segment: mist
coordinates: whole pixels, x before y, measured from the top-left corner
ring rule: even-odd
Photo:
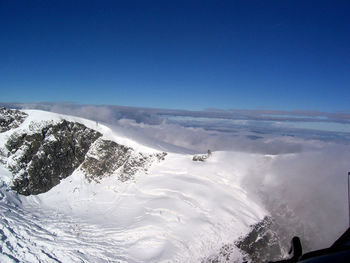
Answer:
[[[329,246],[349,227],[347,185],[347,171],[349,167],[350,151],[348,147],[339,145],[331,145],[318,150],[308,151],[291,154],[283,154],[269,157],[258,166],[251,169],[250,176],[245,178],[245,185],[255,196],[256,200],[265,206],[276,222],[276,229],[284,245],[288,246],[292,236],[300,236],[305,251],[320,249]]]
[[[319,133],[313,130],[283,130],[270,125],[258,128],[250,126],[236,127],[222,131],[222,127],[209,123],[202,127],[195,125],[165,121],[157,124],[139,123],[135,120],[123,118],[114,123],[114,127],[125,134],[136,138],[147,138],[151,141],[157,140],[160,145],[165,144],[175,146],[178,151],[191,153],[206,152],[208,148],[214,151],[231,151],[257,154],[262,157],[262,162],[255,164],[245,163],[250,167],[244,185],[253,198],[269,211],[276,224],[274,229],[279,235],[282,244],[287,249],[293,236],[300,236],[305,251],[309,251],[328,247],[348,228],[347,172],[349,169],[350,149],[348,140],[334,140],[334,133]]]
[[[329,134],[329,141],[323,137],[323,140],[311,139],[295,136],[284,136],[273,134],[260,134],[258,138],[250,139],[249,133],[241,130],[234,132],[222,132],[195,127],[185,127],[178,124],[164,122],[157,125],[139,124],[132,120],[118,120],[118,127],[135,134],[151,137],[163,142],[196,152],[204,152],[208,149],[215,151],[231,151],[258,154],[260,162],[256,163],[245,163],[249,170],[244,184],[249,193],[254,199],[268,210],[275,221],[275,230],[279,235],[282,244],[287,249],[293,236],[299,236],[302,241],[304,252],[329,247],[349,226],[347,184],[347,172],[350,168],[349,162],[350,158],[350,148],[348,142],[339,142],[332,140],[333,136]]]
[[[110,106],[44,104],[22,105],[22,108],[38,108],[60,113],[88,118],[108,125],[117,132],[122,135],[130,137],[146,145],[157,142],[158,149],[190,154],[205,152],[209,149],[213,151],[230,151],[256,154],[258,158],[256,163],[247,162],[242,164],[248,167],[249,172],[244,181],[244,185],[251,197],[268,210],[275,222],[274,230],[278,233],[283,245],[287,248],[292,237],[296,235],[300,237],[302,241],[304,252],[330,246],[349,226],[347,186],[347,173],[350,169],[350,131],[337,132],[304,128],[292,128],[275,121],[257,120],[255,116],[242,120],[225,120],[203,115],[184,118],[185,113],[179,112],[178,116],[173,112],[170,118],[161,111],[150,109]],[[314,113],[315,117],[320,114]]]

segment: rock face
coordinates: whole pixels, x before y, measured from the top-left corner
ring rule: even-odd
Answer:
[[[9,159],[8,167],[15,176],[12,188],[21,194],[26,195],[38,194],[46,192],[59,183],[61,179],[65,178],[70,175],[83,162],[88,151],[92,143],[103,135],[78,123],[69,122],[64,120],[56,124],[50,124],[44,127],[36,133],[30,133],[12,134],[6,144]]]
[[[261,263],[280,259],[283,252],[281,246],[280,241],[274,229],[274,221],[269,217],[265,217],[262,221],[254,225],[251,232],[246,236],[240,239],[235,245],[242,250],[248,255],[252,262]]]
[[[150,165],[156,160],[160,161],[164,159],[166,153],[148,154],[144,154],[139,152],[135,152],[132,148],[124,146],[112,141],[99,139],[91,148],[86,157],[81,167],[84,172],[87,179],[91,181],[92,180],[99,182],[102,178],[113,174],[117,175],[119,180],[123,182],[134,178],[135,174],[140,171],[146,172]]]
[[[110,140],[105,140],[101,138],[102,134],[79,123],[64,120],[58,121],[33,121],[23,130],[19,129],[13,132],[10,137],[6,139],[5,147],[0,148],[0,163],[9,169],[14,176],[12,183],[12,189],[23,195],[34,195],[46,192],[58,184],[63,179],[69,176],[78,168],[84,173],[87,180],[98,182],[104,177],[114,175],[122,182],[133,179],[137,172],[147,172],[148,168],[156,161],[164,160],[166,153],[147,154],[138,152],[133,149]],[[2,108],[0,111],[1,131],[7,131],[11,129],[19,127],[20,125],[28,115],[19,111]]]
[[[7,131],[11,129],[19,127],[19,126],[25,119],[28,115],[26,113],[16,110],[12,110],[4,108],[0,108],[0,133]]]
[[[279,238],[274,230],[274,221],[269,217],[265,217],[262,221],[252,226],[251,232],[233,244],[226,244],[222,246],[218,254],[202,260],[202,263],[218,263],[231,262],[235,256],[235,251],[237,247],[246,255],[244,260],[247,262],[258,263],[264,263],[280,259],[283,254]]]

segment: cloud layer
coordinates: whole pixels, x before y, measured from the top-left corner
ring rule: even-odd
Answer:
[[[109,125],[120,133],[146,144],[157,145],[160,150],[169,149],[176,152],[189,153],[206,152],[208,148],[214,151],[224,151],[248,152],[261,156],[260,163],[250,164],[250,172],[244,183],[249,193],[269,211],[276,220],[281,238],[287,247],[293,235],[301,236],[305,250],[317,249],[329,246],[348,226],[347,173],[350,169],[350,130],[338,132],[323,130],[311,129],[302,125],[293,127],[284,124],[292,119],[296,122],[316,123],[322,120],[323,123],[339,123],[349,125],[350,114],[341,113],[266,111],[251,111],[241,110],[227,111],[211,110],[196,112],[109,106],[39,103],[41,104],[20,104],[4,105],[20,108],[35,108],[92,119]]]

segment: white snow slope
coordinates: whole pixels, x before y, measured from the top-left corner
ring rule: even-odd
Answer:
[[[0,253],[0,262],[201,262],[202,259],[218,252],[223,244],[232,243],[250,230],[249,226],[258,222],[266,216],[267,212],[253,201],[243,187],[243,181],[252,165],[258,165],[269,157],[262,155],[227,152],[215,152],[204,162],[194,162],[191,155],[168,152],[164,161],[153,164],[147,173],[139,173],[134,180],[122,183],[112,176],[104,179],[99,183],[87,181],[79,169],[45,194],[27,197],[19,195],[8,189],[13,175],[0,164]],[[40,123],[49,121],[56,122],[62,119],[79,122],[102,133],[104,137],[133,148],[139,151],[151,153],[157,150],[144,146],[129,138],[122,137],[107,127],[93,121],[41,111],[27,110],[28,117],[20,127],[0,134],[0,147],[3,148],[6,140],[13,132],[32,129]],[[235,255],[237,260],[243,259],[238,248]]]

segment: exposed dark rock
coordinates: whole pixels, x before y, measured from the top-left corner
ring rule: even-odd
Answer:
[[[6,155],[7,154],[5,154],[3,149],[1,147],[0,149],[0,164],[6,164],[6,158],[7,160]]]
[[[91,148],[86,157],[81,167],[84,172],[87,179],[91,181],[92,180],[98,182],[105,177],[113,174],[117,174],[120,181],[126,181],[134,178],[135,174],[140,171],[147,171],[148,168],[154,160],[162,160],[167,153],[151,154],[147,155],[142,153],[136,152],[133,149],[109,140],[105,140],[99,139]]]
[[[6,144],[9,159],[8,164],[8,168],[16,175],[13,184],[12,188],[21,194],[26,195],[38,194],[46,192],[59,183],[61,179],[66,178],[83,162],[91,144],[103,135],[79,123],[68,122],[64,120],[56,124],[50,124],[42,128],[38,131],[30,134],[25,133],[21,134],[14,133],[9,139]]]
[[[81,169],[85,172],[87,179],[99,182],[104,176],[117,175],[119,180],[123,182],[134,178],[135,174],[141,171],[146,172],[153,162],[163,160],[167,153],[149,154],[145,154],[137,152],[133,149],[109,140],[97,139],[103,135],[78,123],[70,122],[63,120],[59,123],[49,122],[34,122],[30,123],[26,131],[17,131],[13,133],[7,141],[4,148],[0,150],[0,163],[5,164],[14,175],[12,188],[21,194],[26,195],[38,194],[46,192],[59,183],[64,178],[68,177],[76,169],[81,165]],[[16,110],[8,110],[3,107],[0,111],[1,131],[6,131],[19,126],[24,120],[27,114],[21,112]]]
[[[227,244],[223,246],[220,249],[219,253],[216,255],[211,256],[207,258],[201,260],[201,263],[241,263],[241,261],[239,261],[235,260],[235,251],[233,250],[237,249],[235,245],[231,244]]]
[[[121,145],[109,140],[99,140],[89,152],[84,161],[81,167],[85,173],[87,179],[97,181],[103,178],[106,174],[109,175],[111,174],[125,163],[130,156],[131,148]]]
[[[162,152],[163,153],[152,154],[136,153],[134,152],[129,158],[125,164],[122,168],[122,171],[119,176],[119,180],[124,181],[126,181],[132,179],[137,172],[142,171],[147,172],[148,169],[154,161],[159,161],[164,160],[164,159],[167,154],[168,153]]]
[[[4,108],[0,108],[0,133],[7,131],[11,129],[19,127],[19,126],[25,119],[28,115],[25,113],[17,110],[13,110]]]
[[[283,252],[281,247],[279,238],[274,230],[274,222],[271,217],[265,217],[262,221],[252,226],[253,227],[250,233],[235,243],[235,245],[247,254],[252,262],[260,263],[258,262],[268,262],[268,261],[280,259]]]
[[[274,230],[274,221],[269,217],[265,217],[262,221],[252,226],[252,230],[245,236],[241,238],[233,244],[227,244],[223,245],[217,255],[212,256],[202,260],[202,263],[215,263],[234,262],[234,251],[238,248],[246,255],[244,260],[249,262],[260,263],[265,263],[271,261],[280,259],[283,253],[278,236]]]

